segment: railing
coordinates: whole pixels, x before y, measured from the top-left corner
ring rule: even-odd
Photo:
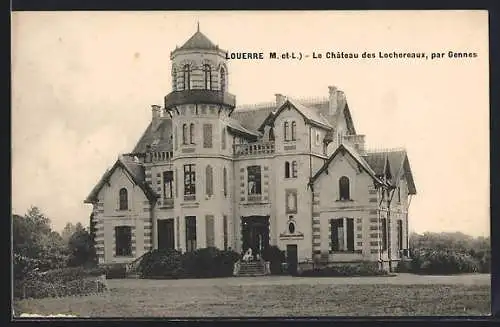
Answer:
[[[195,201],[196,199],[196,195],[194,194],[190,195],[184,195],[184,201]]]
[[[248,201],[251,202],[258,202],[262,201],[262,195],[260,194],[249,194],[247,197]]]
[[[157,152],[151,152],[146,154],[146,162],[149,154],[150,158],[151,162],[166,161],[170,161],[173,156],[173,152],[169,151],[161,151]]]
[[[255,143],[239,144],[233,145],[234,156],[245,156],[260,155],[264,155],[273,154],[275,151],[275,142],[258,142],[260,143]]]

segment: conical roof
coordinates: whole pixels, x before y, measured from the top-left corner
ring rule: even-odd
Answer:
[[[202,33],[198,30],[190,39],[186,41],[184,45],[179,48],[183,50],[194,49],[206,49],[211,50],[219,48],[214,44]]]

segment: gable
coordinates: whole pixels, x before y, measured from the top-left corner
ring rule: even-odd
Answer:
[[[316,173],[311,179],[309,184],[312,188],[316,180],[318,180],[322,174],[327,174],[331,164],[334,159],[339,156],[349,156],[357,166],[358,170],[361,172],[363,171],[367,173],[377,185],[386,185],[383,181],[378,178],[375,173],[362,157],[354,150],[347,145],[341,144],[334,152],[325,162],[321,168]]]

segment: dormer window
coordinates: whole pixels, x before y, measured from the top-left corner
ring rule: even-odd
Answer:
[[[286,120],[284,123],[284,140],[287,141],[289,140],[289,124]]]
[[[212,84],[211,66],[207,64],[206,63],[203,67],[204,80],[205,84],[204,86],[206,90],[211,90]]]
[[[274,133],[274,129],[272,128],[270,128],[269,133],[269,141],[274,141],[275,139]]]
[[[126,188],[121,188],[119,192],[119,210],[128,210],[128,192]]]
[[[189,65],[190,64],[185,64],[183,70],[183,89],[186,90],[190,90],[191,86],[190,79],[191,69]]]

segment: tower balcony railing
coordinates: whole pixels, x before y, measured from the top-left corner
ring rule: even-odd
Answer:
[[[229,93],[217,90],[195,89],[189,89],[191,90],[174,91],[165,96],[165,108],[169,109],[179,105],[188,104],[221,104],[226,105],[232,108],[236,107],[236,100],[235,96]]]
[[[145,162],[148,163],[153,162],[157,162],[170,161],[171,160],[173,156],[173,152],[171,151],[157,151],[153,152],[147,152],[145,158]]]
[[[275,153],[275,142],[257,142],[255,143],[239,144],[233,145],[234,155],[236,157],[248,156],[261,155],[267,155]]]

